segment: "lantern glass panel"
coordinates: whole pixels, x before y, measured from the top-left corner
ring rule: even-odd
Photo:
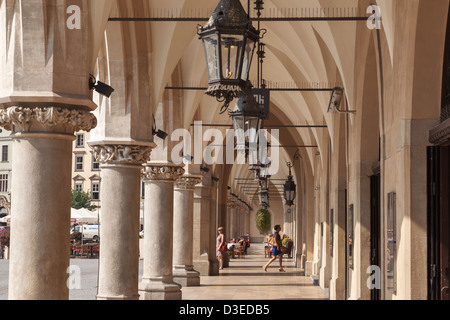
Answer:
[[[245,117],[242,115],[235,115],[232,117],[233,121],[233,125],[235,132],[236,140],[238,146],[245,146]]]
[[[269,193],[262,191],[264,192],[259,192],[258,194],[259,200],[261,205],[267,204],[269,203],[268,194]]]
[[[255,180],[259,180],[259,176],[260,178],[259,174],[259,170],[253,170],[254,172],[254,178]]]
[[[258,141],[258,136],[260,120],[258,117],[246,117],[245,126],[245,130],[247,141],[248,143],[252,144],[256,144]]]
[[[209,81],[212,82],[219,81],[220,79],[219,67],[218,44],[218,37],[216,33],[203,37],[203,41],[209,77]]]
[[[288,202],[293,202],[295,199],[295,191],[293,190],[286,190],[285,193],[285,200]]]
[[[247,81],[249,77],[249,74],[254,52],[256,46],[256,42],[251,39],[248,38],[246,44],[243,60],[243,65],[241,79],[245,81]]]
[[[285,199],[288,204],[293,204],[294,199],[295,201],[296,193],[296,186],[293,180],[289,179],[285,184],[284,189],[284,195]]]
[[[262,190],[268,190],[269,184],[269,179],[265,178],[260,178],[259,183]]]
[[[223,79],[231,80],[235,80],[240,79],[240,71],[241,63],[242,51],[244,40],[244,35],[232,35],[224,34],[221,36],[222,64],[222,75]]]

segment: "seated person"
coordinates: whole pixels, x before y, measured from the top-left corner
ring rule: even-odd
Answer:
[[[283,247],[287,247],[288,246],[288,242],[292,240],[286,235],[284,235],[282,241],[282,245]]]
[[[227,247],[229,250],[234,248],[235,244],[235,240],[234,238],[230,240],[230,241],[227,245]]]

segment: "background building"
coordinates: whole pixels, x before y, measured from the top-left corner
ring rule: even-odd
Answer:
[[[72,177],[72,189],[74,190],[88,192],[91,196],[93,205],[100,207],[101,172],[100,165],[96,160],[93,154],[93,151],[88,144],[90,133],[81,131],[76,134],[76,139],[73,144]]]
[[[12,167],[12,140],[10,137],[10,132],[6,130],[1,130],[0,135],[0,152],[1,150],[0,159],[0,216],[5,216],[10,214],[11,204],[11,183],[12,173],[11,175]]]

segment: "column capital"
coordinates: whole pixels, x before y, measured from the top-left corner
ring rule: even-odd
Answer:
[[[152,181],[163,181],[174,182],[178,180],[185,172],[183,165],[178,165],[170,163],[155,163],[149,162],[144,165],[143,176],[145,180]]]
[[[227,208],[230,208],[231,209],[236,207],[236,202],[230,197],[228,197],[227,200],[226,204]]]
[[[154,147],[149,146],[137,145],[113,144],[103,144],[101,145],[90,145],[94,152],[94,156],[98,162],[104,165],[118,164],[123,165],[131,165],[140,166],[145,163],[150,159],[150,155]]]
[[[39,107],[28,107],[15,106],[1,109],[0,110],[0,126],[9,131],[18,132],[50,133],[67,134],[74,134],[74,132],[83,131],[89,132],[97,126],[97,119],[90,111],[73,107],[57,106]]]
[[[196,185],[202,182],[202,177],[203,176],[199,175],[186,174],[182,176],[175,182],[175,187],[176,189],[187,190],[194,190]]]

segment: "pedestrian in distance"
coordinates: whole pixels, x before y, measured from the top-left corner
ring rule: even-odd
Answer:
[[[281,229],[281,225],[276,225],[274,228],[275,232],[273,236],[274,237],[275,241],[272,245],[272,251],[273,255],[266,265],[263,266],[264,271],[267,272],[267,269],[270,265],[272,263],[277,259],[278,256],[279,260],[279,267],[280,265],[279,271],[281,272],[285,272],[285,271],[282,265],[282,255],[283,257],[282,248],[282,243],[280,233]]]
[[[226,253],[227,249],[227,244],[225,241],[224,233],[223,231],[223,227],[219,227],[218,230],[218,234],[219,232],[216,242],[216,255],[219,261],[219,270],[223,270],[224,258],[224,254]]]

